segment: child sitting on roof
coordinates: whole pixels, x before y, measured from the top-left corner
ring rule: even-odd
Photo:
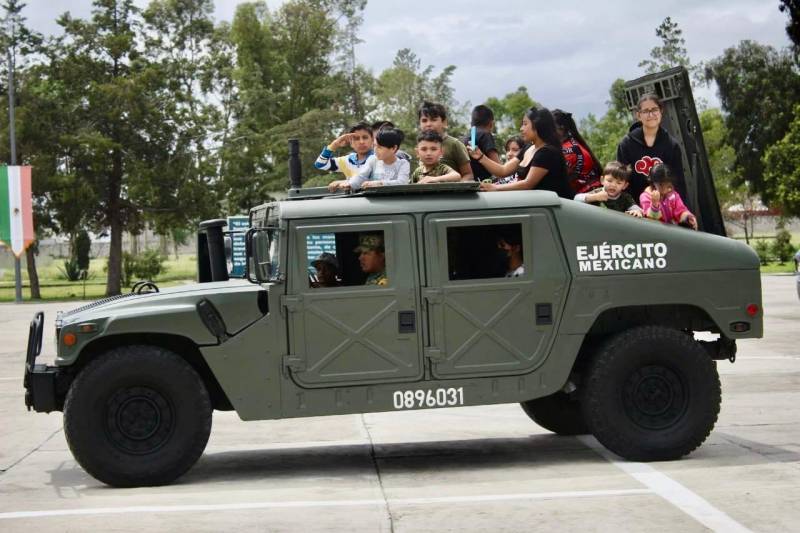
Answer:
[[[679,194],[674,188],[675,178],[668,166],[664,164],[660,164],[651,168],[649,174],[650,185],[643,191],[640,197],[640,203],[646,217],[667,224],[677,224],[697,230],[698,226],[696,218],[685,205]]]
[[[366,162],[367,158],[373,154],[373,145],[372,128],[364,122],[359,122],[350,128],[348,132],[340,136],[323,149],[314,164],[315,168],[332,172],[341,172],[347,179],[358,173]],[[349,143],[353,151],[346,156],[333,157],[335,151]]]
[[[385,185],[400,185],[409,183],[410,165],[408,161],[397,157],[397,153],[405,135],[401,130],[393,128],[383,128],[378,132],[376,139],[375,154],[369,157],[363,167],[358,174],[348,179],[334,181],[327,186],[331,192],[338,190],[354,190]]]
[[[419,183],[423,184],[430,183],[453,182],[460,181],[461,177],[460,173],[444,163],[440,161],[442,154],[442,144],[443,140],[440,134],[432,130],[421,131],[417,138],[416,152],[419,159],[420,163],[413,173],[411,179],[412,183]]]
[[[600,206],[639,217],[643,216],[642,210],[635,202],[633,198],[626,190],[629,184],[630,176],[630,171],[627,166],[623,165],[617,161],[611,161],[604,167],[601,180],[602,187],[597,188],[589,192],[576,194],[573,200],[581,202],[596,204]]]

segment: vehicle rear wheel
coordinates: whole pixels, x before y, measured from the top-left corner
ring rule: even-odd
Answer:
[[[585,434],[589,432],[585,422],[577,394],[568,394],[560,391],[552,395],[527,401],[520,404],[524,411],[535,423],[552,432],[564,436]]]
[[[719,411],[721,399],[720,383],[715,363],[692,337],[682,332],[658,326],[645,326],[635,328],[612,337],[592,359],[584,380],[581,404],[588,428],[601,443],[613,452],[628,460],[641,461],[670,460],[680,458],[700,446],[714,427]]]
[[[93,360],[80,372],[71,385],[64,405],[64,428],[68,444],[76,460],[90,475],[107,484],[122,487],[159,485],[171,482],[186,472],[202,454],[210,434],[212,414],[211,402],[203,381],[189,363],[174,353],[156,346],[136,345],[113,349]]]

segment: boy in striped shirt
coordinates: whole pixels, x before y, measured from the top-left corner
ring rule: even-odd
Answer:
[[[373,145],[372,128],[365,123],[359,122],[350,128],[348,132],[340,136],[324,148],[315,162],[315,168],[332,172],[341,172],[346,179],[358,174],[369,156],[373,154]],[[345,156],[333,157],[336,150],[348,144],[354,151]]]

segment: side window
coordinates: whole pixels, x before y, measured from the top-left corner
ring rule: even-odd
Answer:
[[[525,254],[530,252],[524,249],[522,238],[522,224],[508,224],[447,227],[448,276],[450,280],[459,280],[519,277],[525,275]]]
[[[373,231],[316,233],[306,235],[306,251],[309,288],[331,288],[335,287],[368,285],[385,286],[389,285],[389,277],[387,273],[384,232],[380,230]]]

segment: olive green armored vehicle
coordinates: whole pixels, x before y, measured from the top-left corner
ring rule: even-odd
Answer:
[[[155,287],[92,303],[59,316],[56,327],[57,353],[54,367],[35,363],[41,347],[43,316],[39,313],[31,325],[25,374],[26,404],[39,412],[63,411],[66,438],[77,461],[94,477],[112,486],[164,485],[187,471],[202,454],[209,436],[213,410],[235,410],[243,421],[519,402],[533,421],[560,435],[591,433],[610,450],[627,459],[641,461],[677,459],[698,447],[713,429],[722,399],[715,361],[735,358],[735,340],[763,335],[758,256],[746,245],[731,239],[649,221],[568,200],[546,191],[480,193],[474,183],[382,187],[358,194],[331,195],[315,189],[294,189],[287,200],[260,205],[250,211],[245,279],[228,279],[221,221],[203,223],[199,272],[204,282],[155,292]],[[717,334],[717,341],[695,341],[697,331]]]

